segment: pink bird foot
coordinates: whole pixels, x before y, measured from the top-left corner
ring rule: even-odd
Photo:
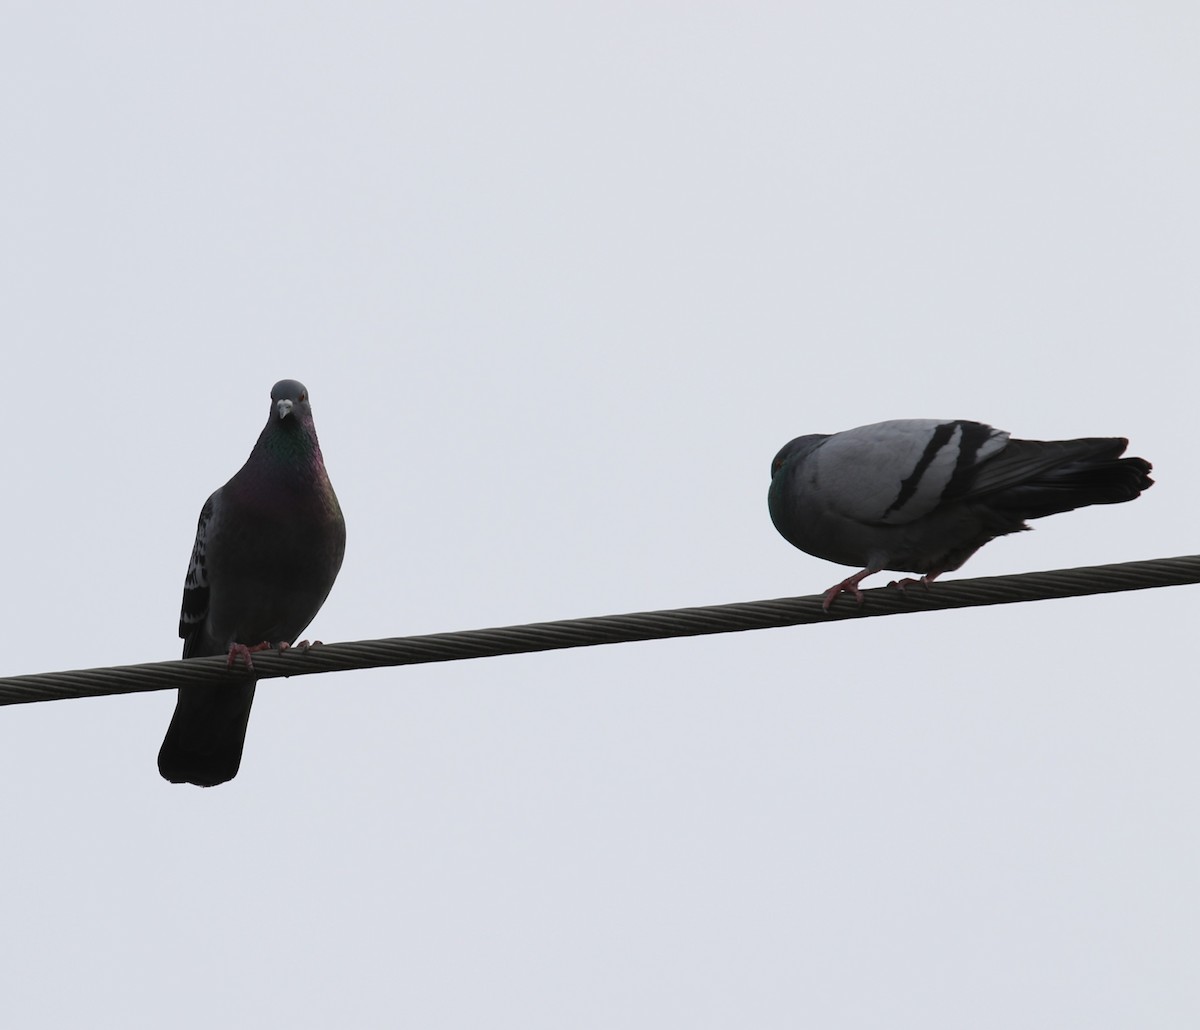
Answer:
[[[305,639],[293,645],[283,641],[277,646],[280,653],[293,648],[297,649],[306,654],[313,647],[321,646],[323,642],[319,640],[309,641]]]
[[[897,580],[891,581],[888,585],[897,589],[902,593],[906,593],[908,587],[919,585],[926,590],[930,589],[930,585],[939,574],[936,572],[927,574],[918,579],[907,577]]]
[[[250,646],[239,643],[232,644],[227,657],[227,669],[233,669],[239,657],[244,661],[247,670],[253,671],[252,653],[268,649],[272,646],[269,641],[263,641],[255,645]]]
[[[874,570],[865,569],[860,572],[835,585],[825,592],[822,607],[827,613],[836,599],[841,593],[853,594],[857,605],[861,606],[864,601],[864,596],[859,584],[863,579],[872,574]]]

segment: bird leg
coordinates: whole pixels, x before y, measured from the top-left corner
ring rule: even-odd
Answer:
[[[824,611],[828,612],[836,598],[843,593],[848,593],[853,595],[857,604],[861,606],[864,600],[863,593],[858,584],[864,579],[878,570],[867,568],[837,584],[825,592],[822,607]]]
[[[230,647],[227,659],[227,669],[233,669],[239,657],[244,660],[247,670],[253,671],[252,653],[268,649],[273,645],[268,641],[264,641],[251,646],[239,643],[233,643]]]

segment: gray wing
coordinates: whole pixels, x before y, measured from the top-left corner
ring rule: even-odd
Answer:
[[[184,586],[178,635],[184,640],[183,658],[191,657],[208,616],[210,591],[206,566],[206,559],[209,528],[220,491],[216,491],[205,503],[199,517],[195,541]]]
[[[815,464],[812,472],[826,506],[839,515],[864,524],[904,525],[926,516],[947,499],[959,497],[980,465],[1004,450],[1009,434],[981,423],[962,420],[945,421],[916,419],[884,422],[839,433],[827,439],[807,460]]]

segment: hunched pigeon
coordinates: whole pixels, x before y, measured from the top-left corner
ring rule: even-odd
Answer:
[[[768,500],[771,518],[781,535],[798,549],[830,561],[864,568],[824,593],[826,611],[843,591],[862,603],[860,581],[883,569],[921,574],[922,580],[903,579],[896,585],[927,584],[940,574],[959,568],[977,549],[996,537],[1030,528],[1024,522],[1086,506],[1131,501],[1152,484],[1150,463],[1140,457],[1121,457],[1129,442],[1122,438],[1086,438],[1062,441],[1011,440],[1008,433],[974,421],[913,419],[886,421],[838,433],[802,436],[787,443],[774,458]]]
[[[231,668],[239,657],[252,670],[251,651],[291,645],[317,613],[331,589],[344,557],[345,523],[323,461],[306,388],[296,380],[282,380],[272,388],[270,415],[246,463],[226,484],[211,495],[203,507],[184,588],[179,630],[184,658],[227,654]],[[226,683],[180,687],[176,708],[158,757],[159,772],[167,780],[211,787],[232,779],[239,769],[256,680],[241,676]]]

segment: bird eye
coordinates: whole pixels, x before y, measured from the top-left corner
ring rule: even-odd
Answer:
[[[303,402],[307,400],[307,392],[302,392],[299,398],[299,401]]]

